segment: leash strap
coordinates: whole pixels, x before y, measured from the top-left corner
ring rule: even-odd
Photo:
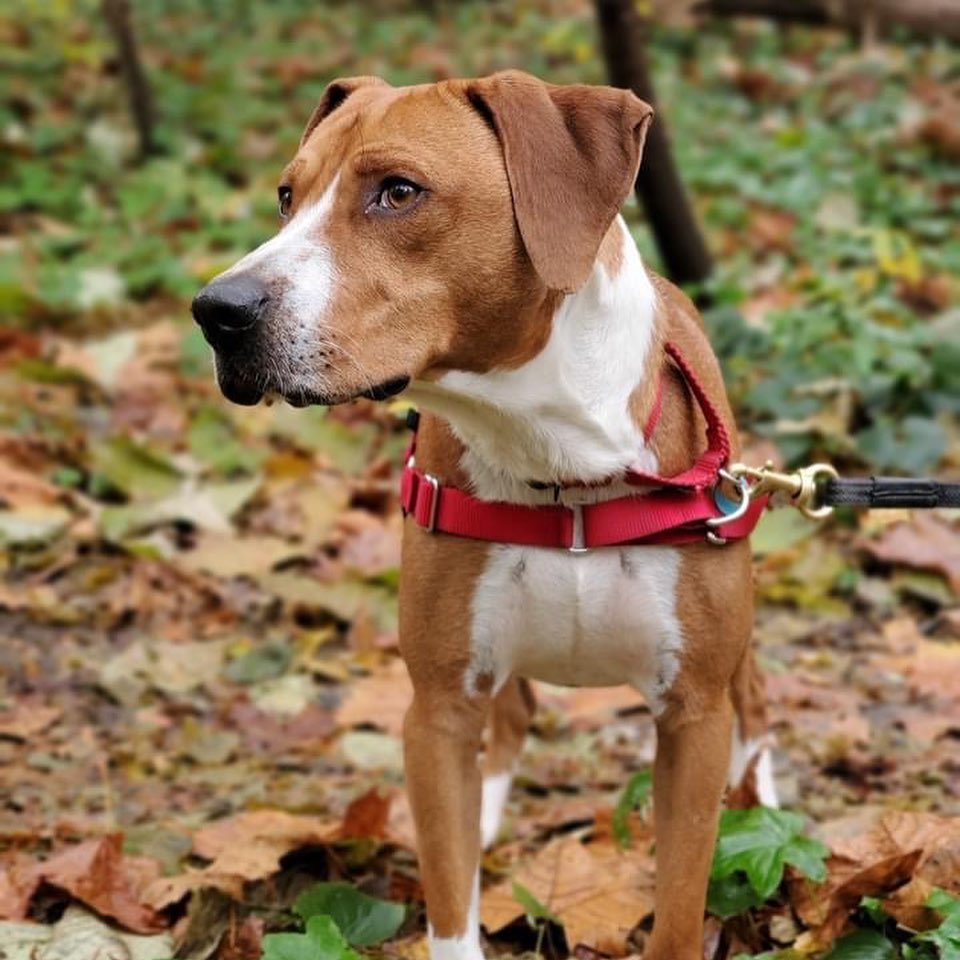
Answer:
[[[819,485],[816,501],[819,506],[854,506],[872,508],[904,508],[929,509],[941,507],[960,508],[960,483],[941,482],[929,479],[922,479],[872,476],[868,478],[829,478]]]

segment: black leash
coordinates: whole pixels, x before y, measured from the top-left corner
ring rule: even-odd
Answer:
[[[960,508],[960,482],[945,482],[931,479],[888,477],[841,478],[834,467],[825,463],[817,463],[789,472],[777,471],[769,462],[760,468],[737,463],[728,468],[730,476],[744,487],[743,501],[761,495],[785,494],[788,502],[809,518],[820,519],[829,515],[835,507],[931,509],[936,508]]]
[[[816,499],[817,506],[833,507],[838,506],[851,506],[871,508],[903,508],[928,509],[941,507],[960,508],[960,484],[926,479],[871,476],[867,478],[852,478],[828,477],[819,484]]]

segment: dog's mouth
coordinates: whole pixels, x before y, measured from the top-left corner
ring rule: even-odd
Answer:
[[[270,383],[257,382],[224,374],[219,370],[218,380],[221,391],[228,400],[239,405],[252,406],[265,399],[269,402],[283,400],[293,407],[300,408],[316,405],[331,406],[346,403],[361,398],[379,401],[388,399],[401,393],[411,383],[408,376],[395,377],[363,389],[339,393],[314,391],[309,389],[281,389]]]

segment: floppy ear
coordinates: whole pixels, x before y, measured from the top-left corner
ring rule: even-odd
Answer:
[[[305,128],[300,141],[300,147],[305,143],[318,124],[328,116],[338,107],[359,87],[374,85],[387,86],[386,82],[376,76],[358,76],[360,77],[344,78],[332,81],[325,89]]]
[[[549,288],[570,292],[580,287],[590,275],[601,241],[634,182],[646,133],[653,114],[652,108],[627,90],[587,85],[556,86],[519,71],[508,71],[467,83],[467,97],[492,125],[502,145],[517,223],[530,260]]]

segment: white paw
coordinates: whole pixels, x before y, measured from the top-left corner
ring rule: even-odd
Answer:
[[[480,889],[478,872],[475,877],[465,932],[461,936],[439,938],[434,935],[432,928],[428,924],[429,960],[484,960],[479,937],[479,899]]]

